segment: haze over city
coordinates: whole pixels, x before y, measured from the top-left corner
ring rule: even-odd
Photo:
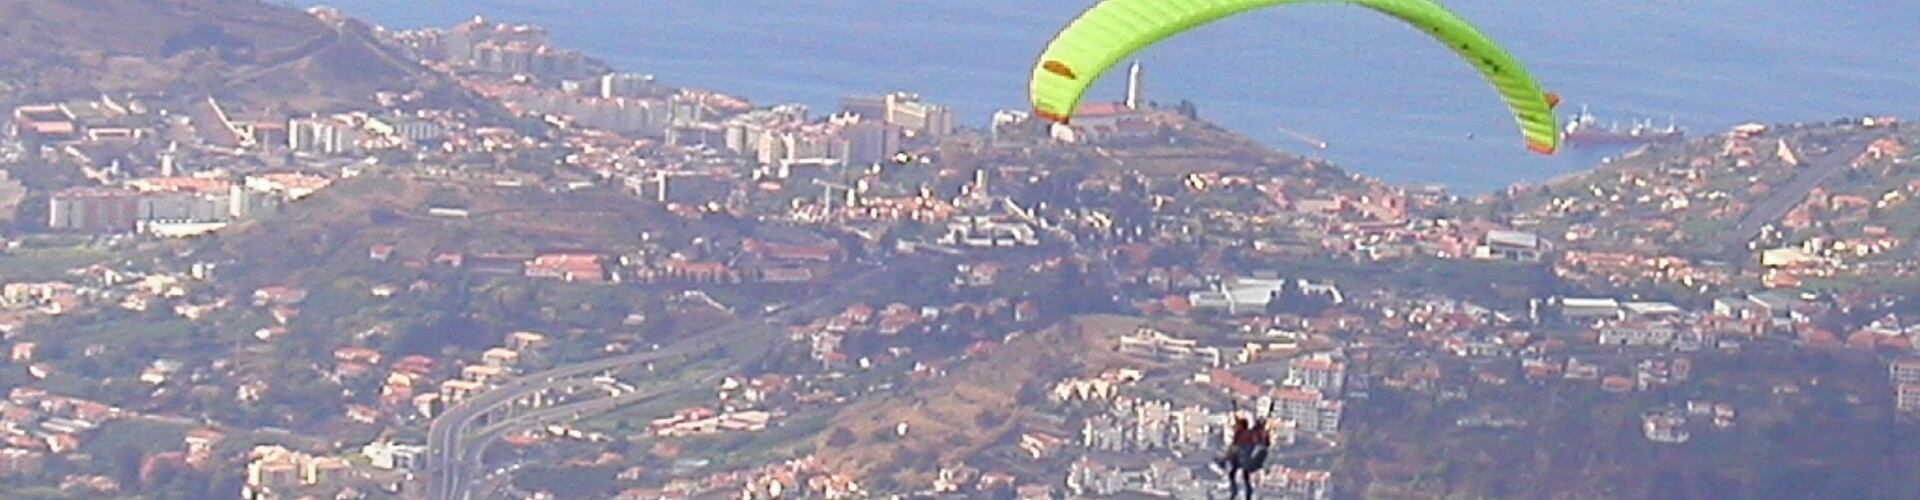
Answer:
[[[1723,1],[1510,5],[1474,0],[1265,5],[1250,1],[1108,0],[1045,5],[992,1],[719,3],[0,0],[0,348],[0,489],[10,498],[583,498],[1920,498],[1920,300],[1920,186],[1909,77],[1920,56],[1886,40],[1920,20],[1920,10],[1881,1],[1842,6]]]

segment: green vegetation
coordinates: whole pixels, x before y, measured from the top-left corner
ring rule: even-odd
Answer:
[[[110,253],[83,246],[76,246],[60,248],[29,248],[24,247],[0,253],[0,276],[10,281],[40,281],[64,278],[66,270],[100,262],[110,257]]]
[[[516,473],[514,478],[515,486],[530,491],[546,491],[558,498],[598,498],[610,496],[618,492],[620,486],[616,477],[622,469],[619,465],[594,465],[590,466],[568,465],[553,466],[534,465]]]
[[[1632,498],[1784,497],[1803,498],[1908,498],[1920,493],[1920,484],[1903,479],[1920,472],[1920,431],[1890,422],[1889,390],[1880,364],[1807,353],[1697,358],[1693,381],[1670,388],[1622,394],[1602,393],[1592,381],[1476,387],[1476,402],[1436,403],[1433,399],[1389,389],[1372,391],[1374,398],[1351,414],[1342,478],[1346,491],[1422,491],[1454,497],[1532,497],[1557,496]],[[1645,411],[1690,400],[1732,404],[1739,414],[1732,429],[1717,430],[1700,418],[1688,425],[1693,439],[1679,445],[1653,443],[1642,436],[1639,419]],[[1453,418],[1484,413],[1529,421],[1521,430],[1455,428]],[[1773,389],[1784,384],[1797,384],[1801,392],[1784,396]]]

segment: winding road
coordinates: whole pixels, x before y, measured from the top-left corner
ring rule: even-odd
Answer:
[[[427,498],[434,500],[466,500],[470,494],[469,488],[479,477],[482,452],[499,434],[512,427],[568,414],[598,412],[682,389],[686,384],[670,384],[617,396],[539,409],[476,429],[474,425],[487,415],[516,401],[556,388],[579,384],[578,378],[602,372],[674,357],[701,354],[726,346],[757,342],[772,346],[762,338],[772,325],[783,325],[792,319],[816,317],[828,313],[840,298],[866,289],[882,277],[902,269],[911,270],[920,266],[909,264],[897,267],[870,270],[840,284],[827,293],[771,316],[751,316],[694,336],[677,344],[655,350],[572,364],[521,376],[508,383],[485,391],[447,410],[429,425],[428,439]],[[693,381],[710,385],[730,371],[715,370]]]
[[[1725,255],[1739,261],[1747,249],[1747,244],[1759,236],[1763,228],[1780,219],[1806,198],[1812,190],[1834,175],[1846,169],[1854,158],[1865,152],[1872,143],[1881,138],[1881,134],[1860,134],[1853,137],[1819,155],[1807,157],[1804,166],[1792,180],[1776,189],[1773,194],[1748,210],[1734,228],[1713,244],[1712,253]]]

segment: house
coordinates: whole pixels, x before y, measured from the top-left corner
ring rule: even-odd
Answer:
[[[270,286],[255,290],[253,297],[253,303],[257,306],[280,305],[291,305],[298,304],[306,298],[307,292],[301,289],[283,286]]]
[[[363,347],[348,346],[339,348],[334,351],[334,355],[337,360],[345,362],[352,362],[372,364],[378,364],[382,357],[380,352],[372,349]]]
[[[517,363],[519,359],[519,352],[510,349],[499,347],[489,349],[482,353],[482,361],[485,365],[497,368],[506,368],[511,367]]]
[[[394,246],[390,244],[374,244],[369,249],[369,259],[376,261],[384,262],[389,260],[394,250]]]
[[[348,404],[346,411],[346,417],[351,421],[364,424],[373,424],[378,423],[381,413],[378,409],[368,406],[356,404]]]
[[[1618,319],[1624,316],[1620,305],[1615,299],[1593,298],[1568,298],[1559,299],[1561,316],[1565,319],[1576,322],[1599,319]]]
[[[497,366],[485,365],[470,365],[462,368],[462,377],[473,382],[480,384],[490,384],[505,374],[505,370]]]
[[[958,284],[965,287],[984,287],[993,285],[996,277],[1000,270],[1000,264],[991,262],[972,264],[961,264],[957,265],[958,274],[955,279]]]
[[[1020,440],[1020,448],[1026,452],[1035,460],[1042,460],[1053,455],[1068,440],[1060,437],[1038,432],[1029,432],[1022,434]]]
[[[1749,295],[1746,299],[1764,311],[1767,316],[1779,320],[1788,320],[1796,322],[1810,321],[1809,310],[1810,304],[1801,299],[1776,292],[1763,292]]]
[[[1646,438],[1654,442],[1668,444],[1681,444],[1687,442],[1690,438],[1690,432],[1685,428],[1686,420],[1680,417],[1657,413],[1643,416],[1643,430]]]
[[[507,348],[516,351],[526,351],[536,349],[544,345],[545,341],[544,335],[535,332],[525,331],[519,331],[508,334],[506,341]]]
[[[804,267],[776,267],[763,269],[761,273],[762,281],[770,283],[802,283],[811,281],[815,278],[812,270]]]
[[[217,444],[224,438],[224,434],[209,428],[197,428],[188,431],[183,439],[187,452],[190,456],[211,453],[213,446]]]
[[[554,278],[569,282],[597,282],[606,280],[606,273],[601,264],[599,255],[572,253],[541,254],[525,264],[525,276],[531,277]]]
[[[748,240],[743,243],[743,247],[749,252],[757,253],[771,260],[829,262],[835,259],[841,252],[835,245],[792,245],[764,242],[756,240]]]
[[[1536,234],[1528,232],[1504,230],[1492,230],[1486,234],[1481,245],[1475,248],[1475,257],[1484,260],[1504,260],[1526,262],[1538,262],[1549,248],[1545,241]]]
[[[453,268],[460,268],[464,263],[464,254],[456,252],[446,252],[436,255],[433,260],[433,264]]]

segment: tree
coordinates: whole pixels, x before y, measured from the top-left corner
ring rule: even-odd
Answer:
[[[1055,279],[1054,286],[1043,295],[1043,302],[1050,302],[1049,311],[1065,314],[1079,314],[1105,312],[1112,310],[1112,300],[1107,295],[1105,289],[1092,279],[1081,265],[1069,262],[1062,265]]]
[[[842,448],[852,446],[858,442],[858,438],[852,431],[845,427],[836,427],[829,435],[826,441],[826,446],[833,448]]]
[[[110,455],[112,457],[110,475],[118,483],[124,485],[138,485],[140,480],[140,471],[144,457],[142,451],[131,445],[121,445],[114,448]]]
[[[1195,120],[1199,119],[1197,107],[1190,99],[1181,99],[1176,106],[1176,113],[1186,118]]]
[[[983,429],[992,429],[998,427],[1006,422],[1009,415],[989,409],[984,409],[975,414],[975,424]]]
[[[387,225],[398,221],[399,217],[396,211],[389,207],[376,207],[369,210],[368,214],[369,222],[374,225]]]
[[[1021,384],[1016,393],[1016,403],[1022,407],[1030,407],[1038,405],[1045,402],[1047,398],[1045,392],[1040,383],[1034,380],[1030,380]]]

